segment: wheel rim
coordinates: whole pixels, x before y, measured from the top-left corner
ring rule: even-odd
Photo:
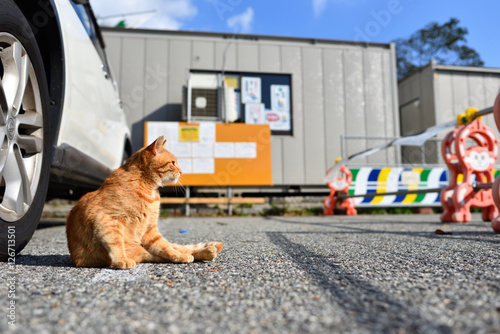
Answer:
[[[36,75],[29,57],[21,42],[11,34],[0,32],[0,218],[6,221],[15,222],[26,214],[33,202],[40,178],[42,168],[43,148],[43,118],[41,96]]]

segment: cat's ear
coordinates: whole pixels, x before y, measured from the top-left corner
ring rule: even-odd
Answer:
[[[155,155],[163,149],[161,148],[165,148],[164,147],[166,140],[164,140],[164,136],[160,136],[155,142]]]
[[[164,136],[160,136],[151,144],[149,145],[147,149],[153,153],[155,155],[159,154],[158,153],[164,145],[166,141],[165,139],[164,141]]]

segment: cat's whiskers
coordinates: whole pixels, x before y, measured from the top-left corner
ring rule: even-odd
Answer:
[[[184,186],[181,181],[182,175],[181,175],[178,180],[177,182],[174,186],[174,188],[177,196],[177,190],[180,189],[182,190],[185,195],[186,190]]]

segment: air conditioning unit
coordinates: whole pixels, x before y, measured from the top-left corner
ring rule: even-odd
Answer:
[[[191,73],[188,81],[187,94],[187,104],[184,117],[188,122],[195,121],[208,121],[206,120],[216,121],[221,120],[220,99],[219,78],[217,74],[195,73]]]

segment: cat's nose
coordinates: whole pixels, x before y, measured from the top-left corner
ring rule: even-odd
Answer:
[[[182,175],[182,172],[179,168],[179,174]]]

